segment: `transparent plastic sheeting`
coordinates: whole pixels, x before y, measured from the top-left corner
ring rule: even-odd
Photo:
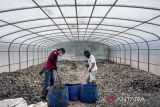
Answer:
[[[0,62],[1,72],[8,71],[13,71],[31,66],[37,64],[44,62],[50,50],[58,44],[69,42],[70,43],[77,42],[78,45],[74,45],[73,49],[74,48],[78,47],[80,42],[93,42],[99,44],[104,44],[110,52],[106,53],[109,59],[116,62],[129,65],[133,67],[157,74],[159,75],[160,62],[159,61],[160,56],[159,52],[160,34],[160,0],[0,0],[0,56],[5,60],[2,62]],[[17,67],[13,64],[16,64],[20,67]],[[88,47],[87,43],[85,47]],[[98,55],[97,57],[102,57]]]
[[[89,50],[91,54],[95,56],[96,59],[107,59],[108,55],[108,50],[106,49],[108,49],[106,45],[92,42],[63,42],[65,43],[58,44],[54,46],[52,50],[63,47],[64,49],[65,47],[66,52],[63,56],[59,57],[59,60],[63,60],[78,61],[86,61],[87,59],[84,55],[84,51],[87,50]]]

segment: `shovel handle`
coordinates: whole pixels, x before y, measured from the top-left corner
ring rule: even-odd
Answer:
[[[59,72],[58,74],[57,70],[53,70],[57,73],[57,76],[59,80],[60,83],[62,83],[61,78],[60,80]]]

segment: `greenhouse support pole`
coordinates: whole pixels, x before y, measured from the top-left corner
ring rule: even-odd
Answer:
[[[109,47],[107,48],[108,52],[108,57],[107,55],[109,61],[110,59],[110,51]]]
[[[28,67],[28,53],[26,48],[26,57],[27,69]]]
[[[125,47],[124,59],[124,64],[126,65],[127,56],[126,55],[126,49]]]
[[[45,52],[45,62],[47,59],[47,54],[48,56],[47,51],[49,47],[46,47]]]
[[[148,72],[150,72],[150,48],[148,42],[146,41],[147,42],[148,50]]]
[[[47,58],[48,58],[48,53],[49,55],[50,46],[47,50]],[[46,60],[47,60],[47,59],[46,59]]]
[[[9,72],[11,72],[11,68],[10,61],[10,51],[9,53],[10,50],[8,48],[8,64]]]
[[[123,39],[119,39],[125,41],[130,46],[130,53],[131,53],[131,46],[130,43]],[[123,43],[119,41],[116,41],[123,45]],[[108,40],[111,41],[111,39],[107,39]],[[131,60],[131,56],[130,56],[130,60]],[[115,42],[116,44],[118,43]],[[106,40],[106,39],[105,39]],[[103,40],[104,41],[104,40]],[[113,40],[112,40],[113,41]],[[115,40],[114,40],[115,41]],[[108,41],[107,41],[108,42]],[[114,62],[115,62],[115,61]],[[130,63],[131,64],[131,63]],[[130,66],[131,66],[131,65]]]
[[[42,51],[43,55],[42,53],[43,57],[43,63],[45,60],[45,50],[46,46],[43,46]]]
[[[115,60],[114,55],[115,57],[114,47],[112,51],[113,51],[113,62],[115,62]]]
[[[47,48],[49,47],[45,47],[45,60],[46,62],[47,52]]]
[[[112,49],[110,49],[110,56],[111,54],[113,55],[113,62],[116,62],[114,61],[115,58],[114,58],[115,51],[117,48],[116,48],[116,45],[113,44],[111,42],[112,46],[109,47],[112,47]],[[114,45],[115,49],[113,48]],[[115,42],[119,46],[117,43]],[[112,52],[114,53],[112,54]],[[112,42],[112,41],[111,41]],[[112,50],[113,49],[113,50]],[[112,56],[111,57],[112,57]],[[111,58],[112,59],[112,58]],[[111,61],[112,61],[112,60]]]
[[[130,66],[132,66],[132,49],[130,47]]]
[[[140,57],[140,51],[139,53],[140,49],[138,47],[138,68],[139,70],[140,60],[139,62],[140,58],[139,55]]]
[[[121,63],[121,47],[119,45],[120,53],[120,65]]]
[[[39,45],[37,50],[38,52],[38,66],[40,64],[39,60],[40,61],[41,58],[41,60],[43,63],[42,58],[43,57],[40,58],[39,53],[40,52],[41,52],[41,57],[42,55],[42,48],[45,46],[42,46],[41,51],[40,51],[39,50],[39,46],[40,48],[42,44],[40,45]],[[43,42],[43,44],[44,44],[44,43]]]
[[[37,50],[38,62],[38,66],[40,64],[39,59],[40,59],[39,54],[39,47],[40,47],[39,45]]]
[[[126,62],[126,49],[124,45],[123,43],[123,45],[124,51],[123,49],[124,55],[124,59],[123,57],[124,61],[125,62],[123,62],[125,66]]]
[[[18,53],[19,51],[19,70],[21,70],[21,50],[19,49]]]
[[[117,60],[117,53],[118,55],[117,50],[118,52],[117,47],[115,51],[116,53],[115,57],[116,55],[116,63],[118,63]],[[116,47],[116,46],[115,45],[115,47]]]
[[[43,61],[43,49],[44,47],[42,45],[41,52],[41,64]]]
[[[35,63],[34,59],[35,60],[34,54],[35,55],[34,51],[35,53],[35,49],[36,43],[33,47],[32,51],[33,53],[33,65],[34,67]]]

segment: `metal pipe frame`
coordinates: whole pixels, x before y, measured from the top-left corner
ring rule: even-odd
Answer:
[[[38,46],[38,50],[40,46],[41,47],[42,44],[45,44],[49,42],[51,45],[55,45],[51,42],[46,40],[47,41],[39,41],[35,44],[34,48],[36,46]],[[30,45],[36,41],[32,42],[27,46],[27,69],[28,67],[28,50]],[[42,43],[39,45],[37,44]],[[38,57],[38,59],[39,59],[39,58]]]
[[[37,5],[38,8],[50,19],[53,23],[53,24],[57,26],[60,31],[65,35],[63,36],[66,36],[68,40],[72,40],[68,38],[68,37],[59,26],[60,25],[57,25],[53,19],[46,13],[38,3],[34,0],[32,0],[35,5]],[[73,38],[74,40],[74,37]]]
[[[139,6],[125,5],[116,5],[118,4],[114,5],[114,7],[122,7],[133,8],[144,9],[151,10],[160,11],[160,8],[156,8],[144,6]],[[0,11],[0,13],[2,13],[14,11],[22,10],[35,9],[38,7],[36,6],[31,6],[29,7],[19,8],[4,10]],[[77,6],[82,7],[89,7],[89,6],[93,7],[95,5],[89,4],[77,4]],[[111,4],[96,4],[96,6],[101,6],[104,7],[102,6],[109,7],[113,5]],[[52,7],[57,7],[57,5],[51,4],[53,5],[49,5],[41,6],[41,8]],[[71,5],[67,4],[69,5],[58,5],[61,7],[73,7],[76,5],[70,4]]]
[[[120,45],[119,44],[117,44],[118,41],[124,47],[124,50],[126,51],[125,48],[124,44],[121,42],[116,40],[114,40],[114,43],[116,43],[116,45],[113,45],[112,42],[109,43],[108,41],[107,44],[112,44],[112,46],[114,46],[116,48],[116,45],[119,46],[120,49]],[[107,39],[109,39],[108,37]],[[113,41],[112,39],[111,41]],[[99,43],[101,43],[100,41]],[[121,49],[120,50],[121,51]],[[116,42],[115,41],[116,41]],[[120,63],[121,63],[121,62]]]
[[[119,43],[118,45],[117,43],[118,42],[122,45],[124,49],[125,53],[124,55],[124,59],[126,59],[126,55],[125,54],[126,54],[126,50],[124,44],[121,42],[118,41],[116,42],[115,43],[117,44],[112,46],[116,46],[114,47],[119,46],[120,47]],[[114,42],[115,40],[114,41],[112,39],[111,41],[108,41],[107,44],[110,43],[112,43],[112,41]],[[126,62],[123,63],[126,64]],[[113,50],[113,52],[114,52],[114,51]]]
[[[21,51],[20,51],[23,44],[23,43],[27,41],[26,39],[24,42],[23,40],[19,47],[19,68],[21,71],[21,66],[20,61],[21,63],[20,55],[21,57]],[[27,54],[27,59],[28,57],[28,49],[31,44],[36,42],[37,41],[32,41],[34,42],[29,43],[27,47],[27,52],[26,50]],[[28,66],[28,59],[27,61],[27,68]],[[52,42],[48,40],[46,40],[49,42]],[[39,40],[43,40],[45,39],[41,39]],[[34,46],[35,46],[35,45],[34,44]]]
[[[121,36],[117,36],[119,37],[126,38],[132,40],[136,45],[138,49],[138,55],[137,53],[138,57],[138,70],[139,68],[139,49],[140,49],[138,44],[134,39],[127,37]],[[114,37],[110,36],[112,37],[110,38],[115,38],[115,35]],[[103,39],[103,41],[105,40],[107,39]],[[110,35],[112,34],[108,34]],[[109,40],[108,39],[108,41],[109,41]],[[99,42],[100,42],[100,41],[99,40]],[[124,46],[124,45],[123,44],[123,46]],[[120,47],[119,46],[119,48],[120,48]],[[120,64],[121,64],[121,63],[120,62]]]
[[[131,55],[132,57],[131,52],[131,46],[129,42],[125,40],[118,38],[116,39],[117,42],[117,39],[120,40],[121,40],[127,43],[130,48],[130,67],[131,65]],[[109,40],[105,38],[103,39],[106,39],[100,42],[102,43],[106,40]],[[120,41],[121,45],[123,45],[122,41],[121,43]],[[115,41],[115,40],[111,40],[114,41]]]
[[[101,24],[105,18],[106,16],[107,18],[107,16],[115,5],[118,1],[119,0],[115,0],[114,2],[105,15],[100,22],[99,24],[98,22],[98,24],[91,34],[88,38],[87,40],[89,40],[89,39],[93,34],[96,30]]]
[[[133,35],[134,34],[124,33],[125,34]],[[160,37],[156,35],[157,38],[160,39]],[[24,37],[29,35],[25,35],[22,37]],[[50,34],[54,34],[56,33],[52,33]],[[111,30],[109,31],[114,31],[112,30]],[[40,33],[38,32],[37,32],[35,33]],[[42,30],[41,32],[43,32]],[[115,30],[114,32],[116,32]],[[58,34],[57,32],[56,34]],[[49,33],[48,35],[50,35]],[[41,36],[43,36],[42,34]],[[135,34],[134,36],[136,36]],[[155,36],[154,34],[153,36]],[[98,30],[99,30],[99,29],[98,28]],[[45,31],[44,30],[44,32],[45,32]],[[117,32],[118,32],[118,31],[117,30]],[[8,34],[8,36],[9,36],[9,35]],[[137,35],[137,37],[138,37],[138,36]],[[140,37],[140,36],[139,35],[139,37]],[[1,36],[1,38],[2,38],[2,37]],[[141,38],[142,38],[142,37],[141,36]]]
[[[90,14],[89,20],[87,24],[87,26],[84,34],[83,39],[84,40],[86,33],[87,30],[90,23],[90,21],[92,17],[95,7],[95,6],[97,2],[97,0],[95,0],[94,5],[92,9],[91,16]]]
[[[115,7],[123,7],[132,8],[147,9],[151,10],[160,11],[160,9],[147,7],[134,6],[116,5],[116,2],[119,0],[115,0],[113,4],[111,5],[96,5],[97,0],[95,0],[95,1],[94,5],[80,5],[76,4],[76,0],[75,1],[75,5],[65,5],[68,6],[75,6],[77,22],[78,40],[79,38],[79,36],[78,25],[82,25],[80,24],[78,24],[78,18],[79,18],[77,14],[77,6],[93,6],[92,12],[90,16],[90,19],[87,25],[87,27],[90,23],[91,18],[93,18],[92,16],[95,6],[110,6],[110,8],[104,17],[102,17],[102,19],[95,29],[93,29],[93,33],[92,31],[88,38],[87,40],[88,42],[90,38],[95,32],[100,25],[103,26],[102,21],[107,18],[107,16],[114,6]],[[130,66],[131,64],[132,59],[131,57],[132,51],[131,46],[129,42],[123,39],[120,39],[120,38],[125,38],[122,36],[118,36],[121,34],[127,34],[124,32],[131,30],[136,30],[140,31],[144,33],[146,33],[158,38],[159,41],[160,39],[160,37],[157,35],[151,32],[145,31],[146,30],[137,29],[135,28],[143,24],[150,24],[158,26],[160,26],[160,25],[156,24],[153,24],[149,22],[152,20],[160,17],[160,15],[158,15],[146,21],[140,21],[142,22],[138,21],[140,20],[136,21],[141,23],[132,27],[126,27],[120,26],[122,29],[123,28],[127,28],[127,29],[121,32],[117,32],[119,33],[117,34],[112,35],[111,39],[108,39],[106,38],[110,36],[105,36],[105,40],[108,40],[105,44],[109,41],[113,41],[116,37],[115,36],[121,37],[116,39],[119,39],[125,42],[129,45],[130,49]],[[68,39],[69,41],[73,41],[65,34],[67,33],[62,31],[65,30],[60,28],[60,23],[59,25],[54,22],[53,18],[52,18],[42,9],[47,6],[41,6],[34,0],[32,0],[36,6],[35,8],[35,6],[31,8],[24,8],[9,10],[0,11],[0,13],[8,12],[13,11],[29,9],[38,8],[48,17],[47,19],[51,20],[53,23],[55,27],[56,25],[61,32],[59,32],[65,35]],[[4,26],[8,25],[12,25],[13,26],[21,29],[20,31],[12,32],[8,34],[4,35],[3,34],[0,38],[1,40],[2,38],[10,35],[16,33],[23,31],[26,31],[31,33],[31,35],[35,34],[39,36],[35,37],[36,38],[41,37],[41,35],[37,34],[37,31],[36,33],[29,30],[30,29],[25,29],[20,27],[14,24],[17,24],[15,23],[9,23],[5,21],[1,20],[0,21],[3,22],[8,23]],[[59,7],[58,8],[61,13],[62,17],[64,20],[66,24],[63,25],[67,25],[70,32],[74,40],[74,37],[71,31],[71,28],[69,28],[69,25],[66,20],[67,17],[64,17],[64,16],[61,10],[61,7],[65,6],[63,5],[59,5],[57,1],[58,0],[55,0],[56,4],[55,7]],[[150,48],[148,42],[146,39],[139,36],[137,34],[136,37],[143,39],[144,43],[146,43],[148,51],[148,73],[150,69],[150,67],[149,69],[150,59]],[[10,70],[10,50],[12,43],[13,45],[15,40],[16,42],[16,40],[24,37],[29,35],[21,36],[23,37],[18,37],[11,41],[8,48],[8,54],[9,72]],[[133,41],[137,45],[138,51],[138,69],[139,67],[139,47],[138,42],[131,38],[127,38]],[[104,25],[106,26],[110,26],[119,27],[115,25]],[[43,39],[47,39],[50,40],[51,38],[46,37]],[[31,39],[33,40],[33,38],[29,38],[29,39],[24,40],[27,41]],[[84,36],[86,35],[86,30],[87,32],[88,26],[85,31],[85,35]],[[22,43],[20,45],[19,52],[20,53],[21,45]],[[20,55],[19,53],[19,61],[20,63]],[[120,18],[114,19],[118,20],[116,19],[121,20]],[[116,54],[116,60],[117,58],[117,52]],[[4,25],[0,26],[0,27],[4,27],[2,26]],[[133,36],[135,36],[135,35],[131,34]],[[52,38],[54,41],[55,39],[54,37],[54,39]],[[123,43],[122,45],[125,47]],[[43,35],[46,36],[48,35]],[[54,7],[53,5],[52,7]],[[44,32],[46,32],[45,30]],[[61,38],[60,40],[62,40]],[[102,42],[104,42],[103,40]],[[29,23],[29,20],[28,21]],[[119,47],[120,49],[120,46]],[[121,61],[120,62],[121,64]]]

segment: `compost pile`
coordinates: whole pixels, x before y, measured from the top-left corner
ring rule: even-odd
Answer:
[[[97,82],[99,89],[100,98],[97,102],[96,106],[99,107],[104,104],[106,103],[106,98],[110,93],[114,93],[118,96],[136,96],[144,97],[145,99],[145,103],[138,103],[140,102],[132,103],[131,103],[126,106],[146,106],[155,107],[159,105],[160,105],[160,77],[149,73],[145,71],[137,70],[139,69],[130,68],[129,66],[117,64],[102,60],[98,60],[97,62],[98,70],[97,78]],[[23,97],[27,102],[29,104],[33,104],[39,102],[42,89],[41,87],[43,79],[42,77],[38,75],[38,72],[42,69],[42,65],[36,65],[38,66],[30,67],[21,71],[18,71],[9,73],[5,72],[0,74],[0,100],[4,99],[13,98]],[[86,62],[66,61],[62,61],[58,62],[58,72],[63,83],[85,83],[85,80],[88,74],[86,71]],[[69,107],[91,107],[95,106],[95,104],[85,104],[78,101],[74,101],[76,102],[71,102],[69,103]]]
[[[103,104],[107,101],[104,100],[109,96],[114,94],[117,97],[121,98],[130,97],[134,98],[137,97],[142,98],[142,96],[145,100],[145,102],[135,102],[133,101],[129,103],[124,102],[122,102],[126,104],[119,104],[119,106],[122,105],[120,106],[136,107],[134,106],[143,107],[148,107],[146,106],[153,107],[158,107],[160,104],[160,76],[157,76],[148,72],[132,68],[126,65],[122,65],[108,62],[103,62],[103,61],[98,63],[98,67],[99,67],[97,78],[97,84],[99,85],[100,91],[100,98],[98,102],[98,103]]]
[[[42,89],[41,87],[43,78],[38,75],[39,68],[42,68],[42,65],[38,65],[35,67],[30,67],[21,71],[11,72],[12,73],[5,72],[0,74],[0,100],[4,99],[8,99],[22,97],[26,100],[27,100],[28,104],[35,103],[38,101],[39,101],[39,97],[41,93]]]

